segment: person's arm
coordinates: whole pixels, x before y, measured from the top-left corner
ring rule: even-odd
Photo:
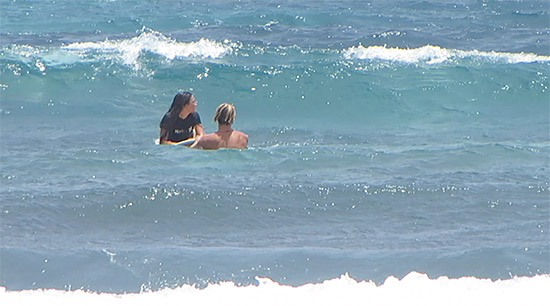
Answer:
[[[199,123],[194,126],[195,134],[195,138],[197,139],[201,137],[201,136],[205,134],[204,128],[203,128],[202,124]]]
[[[167,133],[166,129],[160,128],[160,132],[159,141],[160,144],[165,144],[172,143],[167,139],[168,135],[168,131]]]
[[[202,149],[201,145],[200,147],[201,140],[204,136],[204,133],[203,135],[197,136],[195,138],[195,142],[188,147],[193,148]]]

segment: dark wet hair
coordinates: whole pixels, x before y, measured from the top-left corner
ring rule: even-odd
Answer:
[[[172,103],[168,112],[171,116],[177,118],[179,115],[184,106],[190,103],[191,97],[193,96],[192,93],[188,92],[178,92],[174,98]]]

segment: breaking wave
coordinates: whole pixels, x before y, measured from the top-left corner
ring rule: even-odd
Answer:
[[[466,50],[448,49],[438,46],[428,45],[417,48],[410,49],[382,46],[367,46],[359,45],[344,50],[343,55],[346,59],[375,60],[390,61],[409,63],[416,63],[437,64],[457,59],[482,58],[496,62],[503,62],[511,64],[522,63],[545,62],[550,62],[550,56],[540,55],[529,53],[519,53],[497,52],[495,51],[487,52],[475,50]]]
[[[391,305],[417,304],[422,305],[544,305],[545,293],[550,283],[550,275],[539,275],[531,277],[517,277],[505,280],[494,280],[471,277],[451,278],[443,276],[436,279],[430,279],[426,274],[412,272],[400,279],[390,275],[382,285],[378,285],[371,281],[358,281],[346,274],[338,278],[327,280],[321,283],[311,283],[296,287],[280,284],[268,278],[257,277],[257,285],[240,286],[231,281],[211,284],[202,289],[191,285],[186,285],[175,288],[167,288],[156,291],[143,291],[139,293],[128,293],[122,294],[89,292],[80,289],[76,290],[39,289],[35,290],[9,291],[0,286],[0,299],[10,305],[63,304],[116,305],[172,305],[191,304],[214,305]]]

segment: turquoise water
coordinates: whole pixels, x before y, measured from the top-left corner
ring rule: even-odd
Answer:
[[[444,3],[399,1],[217,1],[205,3],[179,1],[0,1],[0,68],[1,214],[0,285],[10,290],[45,288],[71,289],[78,288],[102,292],[125,292],[232,281],[241,285],[257,284],[257,277],[268,277],[282,284],[300,285],[334,278],[346,273],[355,279],[382,282],[391,275],[401,277],[412,271],[438,276],[504,279],[550,273],[550,195],[549,6],[545,1],[449,1]],[[248,150],[201,151],[155,144],[159,123],[178,90],[192,90],[199,103],[198,109],[207,132],[215,131],[214,110],[221,101],[235,103],[238,112],[235,128],[250,134]]]

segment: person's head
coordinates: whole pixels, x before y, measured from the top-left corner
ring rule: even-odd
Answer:
[[[178,92],[174,98],[171,106],[169,112],[177,117],[181,112],[184,107],[191,107],[190,112],[195,112],[196,110],[196,102],[193,94],[189,92]]]
[[[234,105],[233,105],[229,103],[222,103],[217,107],[216,112],[214,119],[214,121],[218,122],[220,124],[231,125],[235,121],[236,115],[236,111]]]

